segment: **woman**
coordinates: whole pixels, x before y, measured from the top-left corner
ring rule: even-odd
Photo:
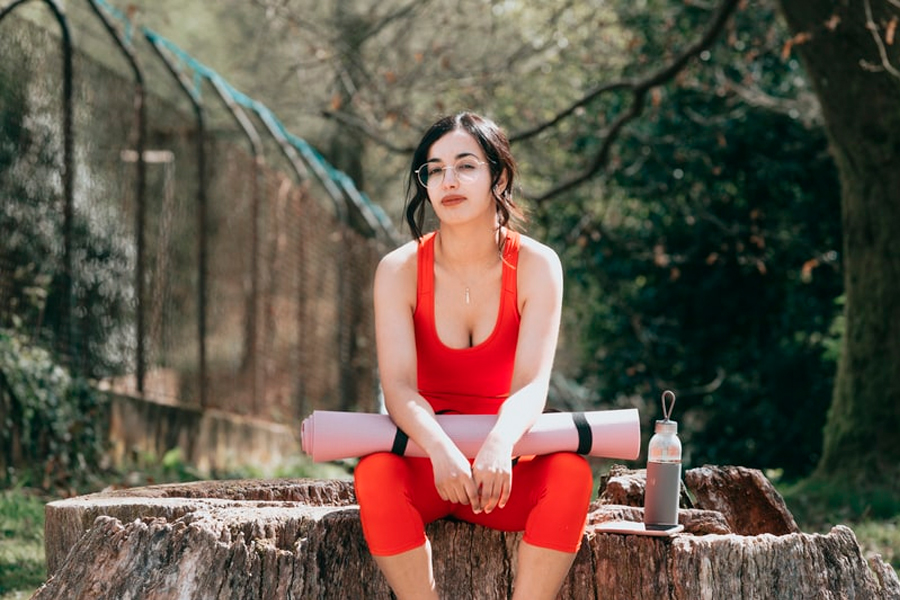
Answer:
[[[416,238],[383,258],[376,271],[374,290],[377,353],[386,407],[395,424],[427,453],[428,458],[407,458],[386,452],[363,457],[354,473],[363,529],[371,552],[397,598],[437,598],[425,523],[447,516],[505,531],[525,531],[518,552],[514,599],[555,598],[580,545],[592,487],[591,471],[584,457],[569,453],[513,459],[513,446],[544,410],[558,334],[562,296],[562,272],[559,257],[549,248],[512,230],[511,225],[523,216],[511,197],[516,170],[505,134],[491,121],[468,112],[439,120],[425,134],[414,155],[409,178],[407,220]],[[436,413],[498,414],[497,420],[473,461],[466,458],[437,423]],[[439,223],[438,230],[423,236],[425,202],[430,204]]]

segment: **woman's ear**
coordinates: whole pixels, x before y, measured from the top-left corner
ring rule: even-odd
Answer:
[[[507,191],[507,185],[508,179],[506,170],[504,170],[493,187],[493,191],[495,195],[499,196],[503,194]]]

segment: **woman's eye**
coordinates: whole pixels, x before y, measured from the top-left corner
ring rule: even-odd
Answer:
[[[456,169],[459,171],[472,171],[476,169],[478,165],[476,163],[468,162],[457,164]]]

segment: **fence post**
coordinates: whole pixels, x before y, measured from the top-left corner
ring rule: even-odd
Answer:
[[[146,298],[145,266],[146,260],[146,172],[145,152],[146,140],[146,118],[144,80],[143,73],[131,48],[126,45],[107,17],[94,0],[88,0],[89,4],[129,63],[135,79],[134,102],[136,125],[135,147],[137,176],[136,183],[136,214],[135,218],[136,260],[135,286],[136,300],[136,355],[135,374],[137,391],[143,394],[146,370],[146,316],[145,312]]]
[[[55,0],[42,0],[52,11],[61,29],[63,56],[63,171],[62,175],[63,187],[63,238],[64,242],[63,273],[61,285],[61,340],[60,344],[67,362],[71,362],[73,331],[72,321],[74,301],[72,271],[73,267],[74,193],[74,155],[73,80],[74,76],[72,42],[69,26],[64,12]],[[29,0],[15,0],[0,11],[0,21],[17,8]]]
[[[258,401],[261,391],[261,378],[259,373],[257,320],[259,292],[260,220],[261,187],[262,169],[265,163],[261,138],[253,124],[218,77],[211,77],[210,81],[219,96],[247,137],[253,154],[252,210],[251,269],[251,288],[247,308],[247,315],[245,335],[245,350],[244,367],[250,370],[252,378],[252,393],[251,414],[256,414]]]
[[[206,340],[207,336],[207,286],[208,264],[206,169],[205,139],[206,135],[203,108],[197,93],[192,87],[183,73],[177,69],[163,51],[158,40],[145,30],[146,38],[157,55],[188,97],[194,110],[197,126],[197,140],[196,151],[198,176],[197,203],[198,243],[197,249],[198,255],[198,353],[199,403],[202,408],[208,408],[208,373]]]

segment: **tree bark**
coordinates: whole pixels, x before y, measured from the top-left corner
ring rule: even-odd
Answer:
[[[51,503],[47,508],[46,532],[48,568],[52,576],[33,596],[34,600],[179,599],[391,598],[390,591],[366,549],[350,481],[209,482],[104,493]],[[686,531],[669,539],[598,532],[598,524],[611,519],[642,520],[642,508],[595,503],[591,507],[584,541],[558,598],[573,600],[656,598],[694,600],[701,598],[843,598],[884,599],[900,597],[900,583],[895,572],[878,557],[866,563],[851,529],[839,526],[826,535],[797,533],[746,536],[729,533],[726,521],[709,510],[687,509],[679,514]],[[521,534],[495,531],[462,522],[440,520],[427,527],[435,558],[435,577],[443,598],[491,600],[509,598],[516,568],[515,553]],[[735,478],[717,477],[718,482],[735,482]],[[712,475],[720,472],[714,467],[705,467]],[[733,491],[722,497],[739,498]],[[640,471],[632,479],[640,483]]]
[[[793,50],[800,56],[821,103],[833,154],[838,167],[842,189],[843,257],[845,292],[845,331],[831,407],[824,433],[823,453],[818,473],[855,481],[876,480],[900,490],[900,368],[900,249],[900,110],[900,41],[890,31],[900,17],[900,8],[890,0],[853,0],[837,3],[826,0],[781,0],[782,11],[794,36]]]
[[[780,535],[801,532],[782,498],[760,471],[741,467],[726,467],[716,468],[702,467],[687,471],[685,475],[685,484],[693,493],[697,507],[722,513],[732,532],[742,535],[755,535],[766,533]]]

